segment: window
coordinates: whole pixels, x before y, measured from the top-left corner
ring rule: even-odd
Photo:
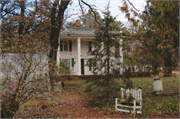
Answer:
[[[64,51],[68,51],[68,44],[66,42],[64,45]]]
[[[70,71],[70,59],[62,59],[62,61],[64,61],[67,66],[67,67]]]
[[[71,61],[72,68],[72,71],[74,71],[74,58],[71,58],[72,63]]]
[[[74,67],[74,58],[70,59],[72,60],[72,67]]]
[[[120,63],[120,57],[115,57],[115,65],[119,65]]]
[[[92,50],[92,45],[90,40],[89,45],[89,52],[93,51]]]
[[[67,51],[71,52],[72,50],[72,41],[66,42],[61,41],[60,44],[60,51]]]
[[[62,62],[60,61],[65,62],[62,64],[65,64],[61,66],[67,66],[65,67],[69,70],[72,69],[70,70],[74,71],[74,58],[68,59],[61,59],[60,57],[59,61]]]
[[[72,49],[72,41],[69,41],[69,50],[71,53]]]
[[[64,42],[60,41],[60,51],[63,51],[63,43]]]

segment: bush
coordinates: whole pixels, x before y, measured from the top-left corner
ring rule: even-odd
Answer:
[[[20,105],[30,100],[35,98],[39,95],[43,95],[44,92],[48,92],[49,87],[49,83],[48,76],[44,74],[46,74],[48,70],[48,65],[46,51],[46,45],[45,45],[36,39],[33,39],[31,36],[27,35],[22,37],[25,38],[19,42],[19,39],[15,37],[15,38],[11,39],[11,43],[12,47],[2,47],[2,53],[0,59],[1,64],[0,69],[2,77],[1,78],[2,83],[1,84],[1,111],[2,115],[1,116],[5,118],[12,118],[15,113],[18,109]],[[11,87],[14,86],[16,87]]]
[[[132,77],[132,73],[128,70],[124,70],[126,71],[122,74],[124,74],[123,83],[125,87],[125,89],[129,89],[133,87],[133,82],[128,78],[131,77]]]
[[[112,100],[113,97],[116,97],[120,95],[119,92],[120,94],[119,87],[120,85],[117,80],[113,78],[113,75],[108,75],[106,76],[96,76],[90,77],[85,81],[87,82],[85,82],[87,86],[86,87],[85,92],[92,96],[94,98],[89,102],[94,102],[98,104],[99,105],[103,105]],[[108,84],[107,82],[108,80]],[[114,99],[113,100],[114,102]]]

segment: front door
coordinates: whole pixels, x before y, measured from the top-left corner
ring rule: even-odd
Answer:
[[[81,74],[84,74],[84,59],[81,59]]]

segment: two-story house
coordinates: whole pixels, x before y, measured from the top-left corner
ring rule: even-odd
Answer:
[[[95,30],[90,28],[82,27],[80,25],[80,20],[76,20],[76,26],[72,27],[69,28],[62,31],[60,31],[60,34],[58,43],[59,43],[57,55],[57,62],[59,65],[60,61],[65,60],[67,61],[67,64],[72,73],[72,75],[92,75],[92,68],[89,64],[89,66],[85,66],[85,63],[86,65],[88,59],[94,57],[88,54],[88,52],[92,50],[92,39],[93,39],[95,34]],[[114,63],[122,63],[123,61],[123,57],[122,48],[118,48],[120,55],[121,57],[115,59],[116,62]],[[114,52],[118,49],[116,48],[114,48]],[[121,75],[122,74],[122,70],[120,70]],[[123,41],[119,38],[119,39],[121,42]],[[121,67],[120,69],[122,69]]]

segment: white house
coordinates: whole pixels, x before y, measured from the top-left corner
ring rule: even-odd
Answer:
[[[93,50],[91,46],[92,42],[92,38],[93,39],[95,34],[95,30],[90,28],[82,27],[80,25],[80,20],[76,20],[76,26],[60,31],[60,34],[58,43],[57,62],[59,64],[61,60],[66,60],[68,64],[69,69],[71,69],[72,73],[72,75],[92,75],[92,67],[90,66],[84,66],[87,62],[88,59],[93,57],[88,54],[88,50],[89,51]],[[122,48],[119,48],[119,52],[121,57],[114,60],[118,62],[118,63],[122,63],[123,61],[123,57]],[[122,68],[120,68],[120,73],[122,73]],[[119,38],[120,42],[122,42],[122,39]],[[115,52],[115,47],[114,50]]]

